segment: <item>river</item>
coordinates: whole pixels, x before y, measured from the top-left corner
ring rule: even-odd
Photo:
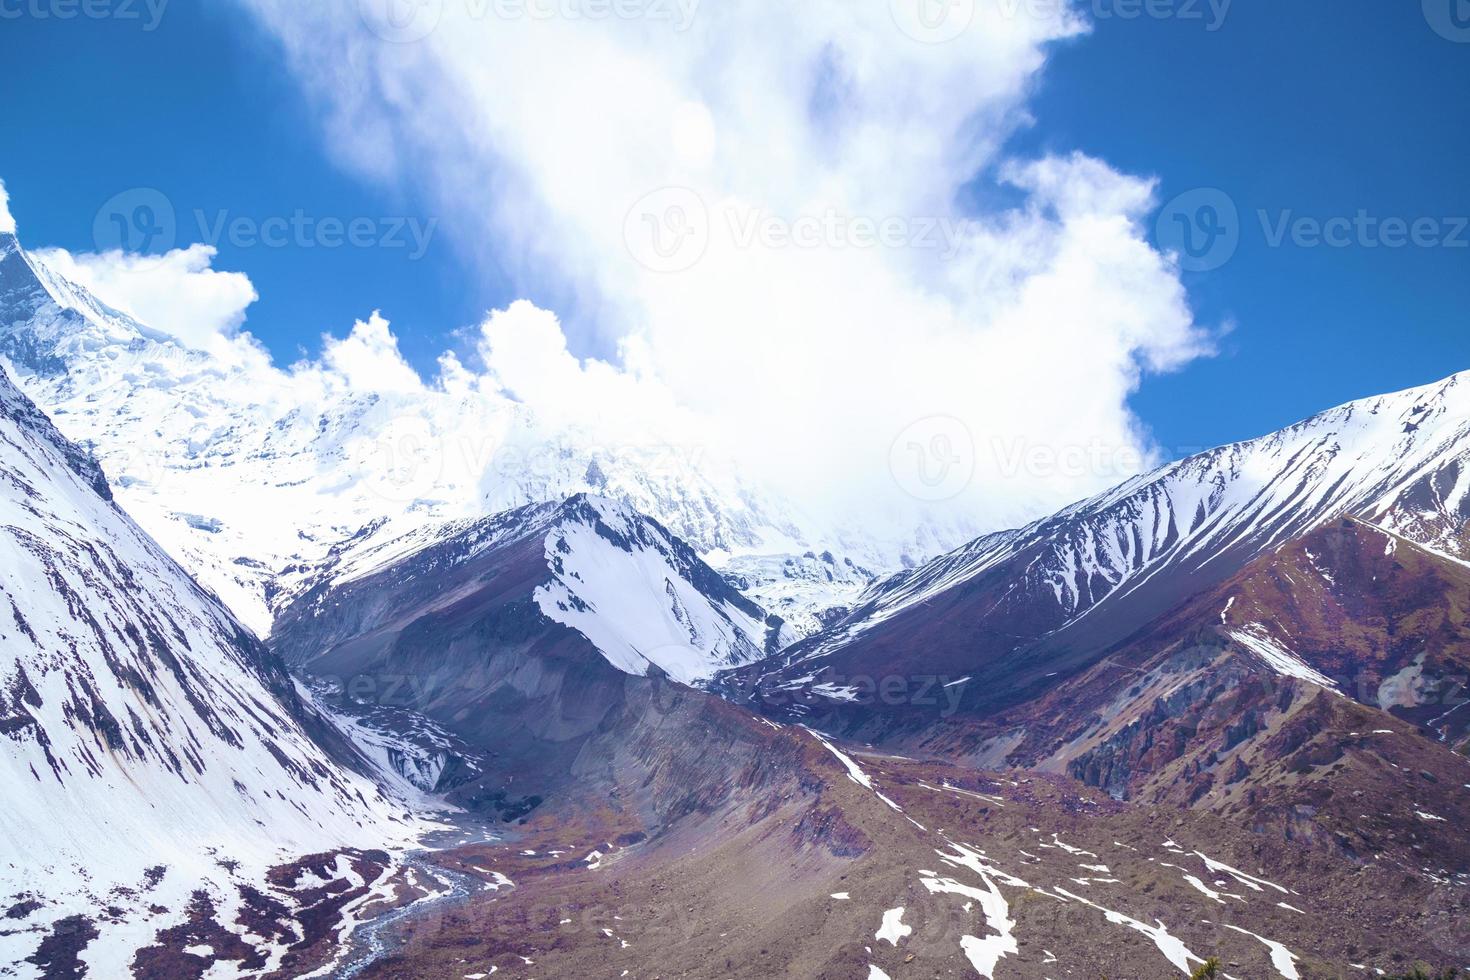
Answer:
[[[333,976],[342,980],[359,976],[370,967],[403,945],[403,927],[427,915],[439,916],[468,901],[471,896],[485,889],[481,879],[459,872],[446,869],[432,862],[429,857],[450,847],[479,842],[493,842],[499,838],[483,828],[461,828],[426,836],[427,849],[409,852],[403,856],[403,867],[416,869],[421,880],[441,880],[449,883],[449,890],[384,914],[360,925],[349,938],[346,951],[339,959]]]

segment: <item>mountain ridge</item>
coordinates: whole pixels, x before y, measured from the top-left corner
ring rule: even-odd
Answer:
[[[93,450],[111,474],[129,511],[260,636],[270,632],[277,589],[324,558],[333,545],[380,519],[392,520],[401,534],[434,522],[475,518],[580,492],[616,497],[658,520],[715,564],[736,563],[749,592],[763,604],[780,604],[789,623],[813,629],[827,605],[843,605],[868,581],[870,568],[898,567],[946,547],[974,529],[921,527],[903,540],[879,541],[860,529],[829,528],[825,522],[752,483],[706,447],[672,438],[625,445],[585,426],[549,422],[498,389],[457,390],[442,378],[411,390],[360,391],[333,361],[332,346],[353,345],[397,359],[386,321],[376,315],[357,325],[346,340],[329,342],[321,361],[305,361],[281,371],[249,337],[221,338],[210,351],[194,350],[99,302],[80,286],[67,282],[10,237],[0,260],[0,356],[10,363],[22,388],[69,437]],[[817,581],[808,572],[787,569],[786,557],[835,552],[839,559]],[[283,529],[278,513],[298,514],[297,527]]]
[[[883,642],[884,630],[934,636],[932,621],[964,621],[988,657],[1033,648],[1036,658],[1086,656],[1231,574],[1250,558],[1345,514],[1354,514],[1463,563],[1470,515],[1470,375],[1461,373],[1429,385],[1351,402],[1262,437],[1214,449],[1143,474],[1023,528],[986,535],[914,569],[877,582],[859,599],[851,615],[782,653],[771,675],[789,677],[844,659],[850,671],[872,672],[886,666],[919,669],[920,662]],[[964,673],[962,660],[944,655],[943,637],[925,654],[956,678]],[[860,651],[873,638],[882,649],[867,657]]]
[[[0,370],[0,729],[0,778],[8,792],[3,822],[6,841],[25,844],[0,859],[0,895],[23,925],[0,935],[0,960],[21,962],[38,932],[87,934],[85,957],[96,975],[124,975],[141,941],[197,913],[212,922],[239,914],[251,887],[263,889],[270,868],[312,854],[354,845],[404,843],[420,829],[419,818],[349,767],[357,753],[298,693],[283,666],[212,595],[196,583],[117,506],[95,461],[65,438]],[[284,951],[265,941],[250,955],[264,963]],[[202,888],[211,896],[209,915],[194,907],[192,896]]]

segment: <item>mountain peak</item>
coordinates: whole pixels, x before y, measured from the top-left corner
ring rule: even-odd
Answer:
[[[1357,517],[1459,563],[1470,557],[1470,388],[1458,374],[1432,384],[1347,403],[1260,438],[1232,444],[1174,462],[1012,532],[994,534],[874,586],[848,618],[783,652],[781,668],[766,671],[762,683],[791,683],[792,673],[811,680],[826,665],[847,676],[907,668],[976,679],[976,698],[1008,698],[1046,674],[1078,666],[1188,598],[1215,588],[1251,561],[1338,519]]]
[[[125,347],[149,336],[162,340],[162,336],[148,331],[131,317],[99,300],[83,287],[63,277],[24,249],[14,233],[0,234],[0,351],[22,374],[56,378],[67,374],[76,360],[99,360],[99,352]]]

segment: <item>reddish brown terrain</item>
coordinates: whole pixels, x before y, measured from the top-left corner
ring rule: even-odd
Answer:
[[[333,632],[320,661],[367,671],[448,669],[449,655],[475,636],[480,682],[410,707],[491,753],[473,792],[450,797],[498,819],[497,839],[444,848],[424,861],[480,882],[464,899],[427,904],[393,924],[363,977],[1161,977],[1185,975],[1213,956],[1233,978],[1369,976],[1470,962],[1470,772],[1461,694],[1470,678],[1470,568],[1351,517],[1281,543],[1096,652],[1026,668],[1046,684],[1014,684],[944,704],[758,699],[736,704],[661,679],[618,676],[574,635],[524,618],[513,645],[483,640],[524,587],[508,565],[481,556],[447,605],[416,584],[363,590],[392,617],[361,619],[370,643],[339,627],[361,616],[343,591],[282,635],[298,645],[326,624]],[[536,801],[522,814],[499,809],[507,797]],[[526,655],[555,639],[557,656]]]
[[[499,842],[441,853],[434,860],[492,882],[506,877],[514,883],[406,926],[399,946],[364,975],[375,977],[574,977],[869,977],[874,966],[890,977],[976,976],[991,964],[983,949],[1002,950],[994,976],[1163,978],[1183,974],[1169,959],[1218,957],[1233,977],[1342,977],[1403,968],[1416,959],[1453,964],[1466,955],[1464,886],[1398,862],[1364,860],[1239,825],[1222,815],[1113,801],[1064,777],[1022,773],[986,774],[870,753],[849,756],[873,787],[861,786],[815,736],[795,727],[772,735],[772,748],[801,767],[774,796],[745,788],[644,838],[621,812],[585,803],[546,808]],[[901,909],[892,942],[878,938],[890,910]]]

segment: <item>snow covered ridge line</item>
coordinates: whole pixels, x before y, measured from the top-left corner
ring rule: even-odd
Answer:
[[[744,478],[692,428],[660,417],[656,431],[634,441],[594,420],[548,420],[450,357],[438,379],[423,381],[402,359],[386,320],[375,315],[356,325],[348,337],[328,341],[321,359],[280,369],[247,337],[212,341],[209,350],[195,349],[104,304],[24,251],[12,235],[0,235],[0,361],[69,438],[94,448],[127,511],[261,637],[270,633],[282,588],[290,590],[341,541],[378,522],[391,522],[395,536],[445,521],[470,520],[584,492],[616,499],[657,520],[717,567],[730,563],[749,591],[805,633],[818,627],[822,610],[849,602],[874,573],[934,555],[974,534],[974,527],[923,527],[897,541],[876,541],[861,528],[835,528]],[[502,311],[486,331],[515,329],[539,336],[559,327],[528,304]]]
[[[291,663],[303,663],[347,638],[353,626],[333,614],[342,597],[371,590],[383,575],[422,593],[422,601],[430,608],[459,600],[504,579],[548,620],[582,634],[616,669],[640,676],[657,669],[683,684],[701,685],[718,671],[756,661],[791,638],[779,620],[769,616],[660,523],[613,499],[580,493],[557,504],[536,504],[483,519],[425,526],[395,538],[389,526],[379,526],[340,547],[283,612],[276,641]]]
[[[1043,619],[1047,635],[1078,625],[1111,602],[1181,592],[1181,583],[1197,583],[1198,592],[1272,548],[1346,516],[1356,517],[1400,538],[1463,563],[1470,554],[1470,372],[1422,387],[1348,403],[1264,437],[1225,446],[1172,463],[1019,529],[987,535],[923,565],[877,582],[860,600],[852,614],[794,653],[794,663],[823,658],[901,615],[980,581],[1006,577],[1006,600],[987,616],[1023,610],[1028,628]]]
[[[65,918],[81,915],[95,934],[82,958],[97,976],[124,976],[134,948],[194,914],[191,896],[202,887],[211,894],[216,912],[238,905],[241,883],[260,882],[268,870],[308,855],[355,847],[406,847],[424,827],[414,815],[362,777],[342,767],[319,742],[341,742],[298,698],[281,665],[112,502],[96,468],[0,373],[0,782],[7,794],[1,841],[0,897],[26,896],[26,926],[0,939],[0,962],[20,962]],[[110,904],[122,910],[100,917],[97,910]]]

